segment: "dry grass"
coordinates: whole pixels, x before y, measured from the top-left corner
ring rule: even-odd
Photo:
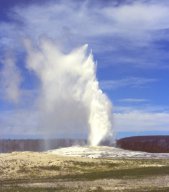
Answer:
[[[90,159],[70,157],[63,157],[44,153],[22,152],[8,154],[0,154],[0,184],[1,186],[0,191],[26,192],[51,191],[80,191],[84,192],[93,191],[132,191],[169,191],[169,160],[165,159],[94,159]]]

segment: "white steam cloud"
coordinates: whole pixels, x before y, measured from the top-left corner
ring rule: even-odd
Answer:
[[[53,135],[57,130],[61,130],[64,132],[72,132],[70,131],[81,129],[89,132],[88,140],[90,145],[94,146],[99,144],[102,140],[112,138],[112,106],[106,95],[100,90],[96,75],[96,66],[93,60],[92,53],[87,54],[87,44],[67,54],[62,52],[50,41],[46,39],[42,39],[37,49],[33,47],[31,42],[27,40],[25,42],[25,46],[28,53],[28,59],[27,63],[28,69],[33,70],[40,80],[41,86],[39,101],[39,106],[41,113],[41,127],[46,135]]]
[[[2,87],[3,93],[3,97],[6,99],[15,103],[17,103],[19,100],[21,92],[20,91],[20,85],[22,80],[20,72],[17,66],[16,66],[14,57],[9,54],[8,53],[3,62],[3,68],[0,75],[0,87]]]

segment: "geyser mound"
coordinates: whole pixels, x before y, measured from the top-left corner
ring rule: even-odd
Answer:
[[[37,48],[34,48],[31,42],[27,40],[25,43],[26,49],[28,53],[28,58],[27,63],[28,69],[33,70],[38,77],[41,83],[40,94],[38,101],[39,105],[39,109],[41,112],[41,124],[40,126],[46,136],[54,135],[60,132],[67,134],[67,136],[73,132],[81,132],[85,130],[88,132],[88,140],[90,145],[95,146],[105,139],[112,139],[112,107],[111,103],[105,94],[101,91],[96,75],[96,66],[94,62],[92,53],[87,54],[87,44],[67,54],[64,53],[59,50],[53,42],[43,38]]]
[[[89,146],[75,146],[71,147],[63,148],[52,150],[47,151],[46,153],[53,154],[60,156],[80,157],[91,158],[123,158],[130,159],[128,158],[143,159],[168,159],[169,157],[169,153],[150,153],[137,151],[133,151],[121,149],[116,147],[104,146],[93,146],[95,147]]]

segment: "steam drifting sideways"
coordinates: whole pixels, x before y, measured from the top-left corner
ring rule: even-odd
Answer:
[[[88,141],[90,145],[95,146],[106,139],[112,139],[112,106],[107,96],[101,91],[96,75],[96,66],[94,62],[92,53],[87,54],[88,45],[85,45],[67,54],[60,51],[54,43],[47,39],[42,39],[37,48],[33,47],[32,43],[28,40],[25,41],[26,50],[28,54],[27,61],[27,65],[28,69],[34,71],[41,83],[41,93],[39,97],[38,102],[41,113],[41,126],[46,135],[53,135],[58,129],[63,130],[66,132],[72,132],[72,130],[85,129],[88,133]]]

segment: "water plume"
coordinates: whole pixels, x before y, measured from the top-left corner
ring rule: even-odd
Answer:
[[[27,60],[27,65],[28,69],[34,71],[41,83],[39,98],[39,108],[41,112],[41,127],[44,133],[49,136],[60,132],[70,135],[74,132],[85,131],[88,133],[88,141],[90,145],[95,146],[105,139],[112,138],[112,106],[106,95],[101,91],[96,75],[96,66],[93,59],[93,55],[87,51],[88,45],[85,45],[68,53],[61,52],[56,45],[48,39],[43,39],[36,48],[32,44],[30,41],[26,40],[25,45],[28,55]]]

